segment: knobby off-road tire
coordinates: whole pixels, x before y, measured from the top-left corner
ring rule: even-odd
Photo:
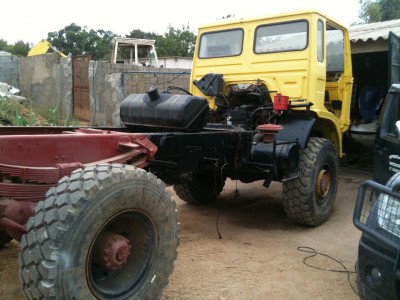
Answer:
[[[310,226],[318,226],[327,220],[332,210],[336,195],[338,183],[338,157],[332,142],[326,139],[320,138],[310,138],[308,144],[307,148],[300,153],[299,166],[299,175],[297,178],[283,182],[283,205],[286,213],[289,218],[297,223]]]
[[[215,176],[212,174],[208,175],[188,173],[180,176],[181,183],[174,185],[174,189],[177,195],[184,201],[191,204],[208,204],[216,201],[222,190],[225,182],[220,176]]]
[[[7,242],[8,243],[12,240],[12,236],[11,238],[4,229],[0,228],[0,249],[4,248],[4,246]]]
[[[155,299],[160,297],[163,288],[167,285],[177,254],[177,248],[179,241],[179,225],[175,203],[166,190],[163,182],[150,173],[131,166],[116,164],[104,164],[74,171],[71,176],[62,178],[57,187],[51,189],[47,192],[46,199],[38,204],[33,217],[27,223],[28,233],[23,236],[21,243],[22,250],[19,256],[20,270],[20,278],[25,296],[30,299],[42,299],[46,298],[69,299]],[[125,265],[115,271],[95,263],[94,246],[98,239],[105,232],[112,232],[123,236],[128,239],[131,247],[130,254]]]

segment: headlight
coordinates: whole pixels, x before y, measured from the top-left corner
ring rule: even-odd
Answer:
[[[377,213],[378,219],[378,223],[381,228],[393,234],[398,237],[400,237],[400,202],[394,198],[389,196],[385,194],[382,194],[378,197],[377,202],[378,211]]]

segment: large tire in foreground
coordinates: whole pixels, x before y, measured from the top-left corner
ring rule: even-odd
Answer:
[[[308,144],[307,148],[300,153],[299,168],[299,176],[294,179],[283,182],[283,203],[286,214],[289,218],[297,223],[310,226],[318,226],[327,220],[332,210],[336,195],[338,183],[338,157],[332,142],[326,139],[320,138],[310,138]]]
[[[8,235],[6,231],[4,229],[0,228],[0,249],[4,248],[4,245],[8,243],[12,240],[12,237]]]
[[[218,176],[199,174],[188,173],[181,175],[180,179],[180,183],[174,185],[174,190],[179,197],[184,201],[191,204],[208,204],[216,201],[222,190],[225,182],[220,176]]]
[[[169,276],[172,272],[179,241],[179,225],[175,203],[166,190],[163,182],[150,173],[135,167],[117,164],[104,164],[74,171],[71,175],[60,180],[58,186],[47,191],[46,200],[39,203],[36,208],[35,214],[27,223],[28,233],[22,237],[21,246],[22,250],[19,256],[21,279],[25,296],[30,299],[58,298],[66,299],[156,299],[160,297],[163,288],[167,285]]]

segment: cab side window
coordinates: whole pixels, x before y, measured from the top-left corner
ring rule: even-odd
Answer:
[[[317,27],[317,58],[319,62],[323,62],[324,60],[324,25],[322,20],[318,20]]]
[[[331,25],[327,24],[326,41],[326,61],[327,75],[328,81],[332,81],[330,80],[336,81],[338,77],[343,72],[344,68],[344,38],[342,30],[338,29]]]

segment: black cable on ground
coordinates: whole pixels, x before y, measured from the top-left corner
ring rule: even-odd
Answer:
[[[218,212],[216,222],[216,228],[219,239],[222,239],[222,236],[219,229],[219,220],[221,212],[221,206],[219,198],[217,200]]]
[[[312,254],[308,256],[303,259],[303,262],[306,266],[320,270],[329,271],[329,272],[346,273],[349,284],[353,291],[358,295],[358,293],[354,286],[352,284],[350,280],[350,274],[354,274],[357,272],[348,270],[346,266],[343,263],[336,259],[326,254],[318,252],[314,249],[310,247],[304,246],[300,246],[296,248],[298,249],[297,250],[301,252],[309,253]],[[315,257],[318,255],[323,256],[332,260],[339,264],[343,269],[344,270],[340,270],[324,268],[308,264],[307,262],[310,258]]]
[[[221,214],[222,208],[221,201],[220,203],[220,199],[218,196],[217,200],[217,204],[218,210],[216,222],[216,229],[220,240],[221,238],[222,240],[222,236],[219,229],[219,219]],[[239,191],[237,187],[237,179],[236,182],[236,188],[228,197],[228,202],[232,195],[233,195],[234,198],[239,197]]]

